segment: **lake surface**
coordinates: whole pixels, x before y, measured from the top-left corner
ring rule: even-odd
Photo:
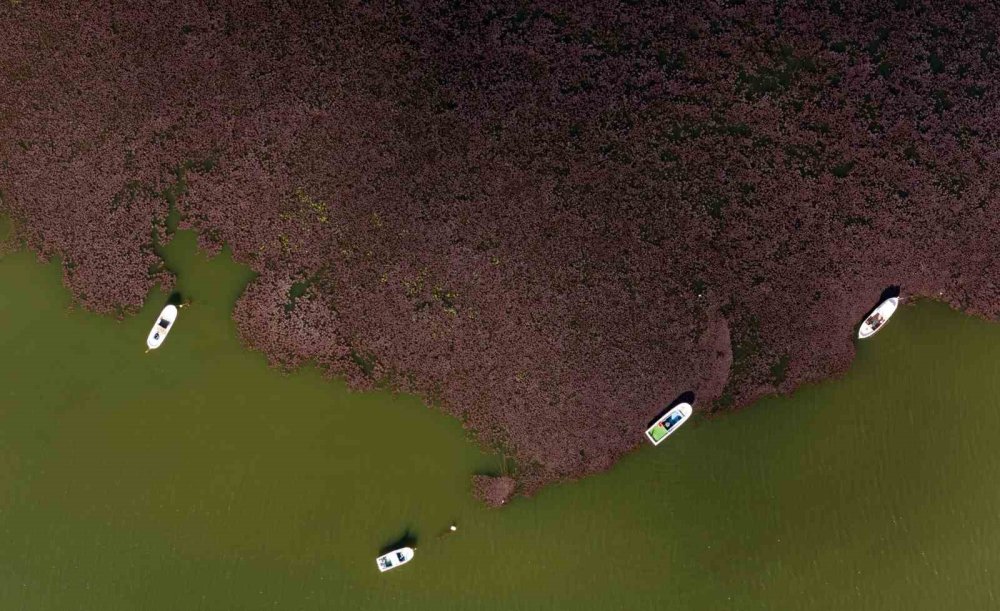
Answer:
[[[268,368],[262,355],[242,348],[228,313],[251,274],[224,254],[210,261],[196,253],[194,236],[181,231],[166,251],[167,263],[179,274],[178,289],[193,299],[161,350],[144,355],[146,333],[168,296],[154,291],[141,314],[121,322],[72,308],[56,264],[39,264],[30,252],[13,252],[0,262],[0,609],[38,610],[235,609],[628,609],[931,610],[1000,608],[1000,326],[966,317],[933,302],[903,307],[883,333],[863,345],[847,377],[763,402],[739,413],[709,419],[697,412],[688,425],[658,448],[646,446],[605,474],[552,488],[496,511],[482,507],[469,494],[471,474],[500,470],[501,458],[480,452],[457,423],[413,397],[382,392],[356,393],[308,368],[288,375]],[[380,549],[406,535],[416,540],[417,558],[407,566],[380,576],[373,561]],[[439,536],[453,520],[459,532]]]

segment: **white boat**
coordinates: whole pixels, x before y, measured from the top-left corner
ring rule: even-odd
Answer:
[[[681,426],[692,414],[692,406],[688,403],[681,403],[671,409],[662,416],[651,426],[646,431],[646,436],[653,445],[658,445]]]
[[[178,310],[174,305],[167,305],[161,312],[153,326],[147,338],[147,345],[150,350],[158,348],[162,344],[177,318]]]
[[[415,549],[408,547],[404,547],[392,551],[377,558],[376,562],[380,572],[385,572],[409,562],[414,557]]]
[[[899,300],[898,297],[892,297],[882,302],[864,321],[861,325],[857,336],[861,339],[870,337],[880,330],[897,309]]]

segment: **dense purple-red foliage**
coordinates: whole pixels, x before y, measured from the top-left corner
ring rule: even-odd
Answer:
[[[4,206],[39,253],[63,256],[67,284],[85,305],[100,310],[135,309],[154,282],[168,282],[153,248],[153,234],[164,240],[171,184],[184,225],[197,228],[207,250],[229,242],[236,256],[259,272],[233,314],[246,341],[287,366],[310,358],[361,386],[380,381],[423,394],[465,422],[485,445],[504,447],[518,458],[520,489],[601,470],[641,442],[644,425],[681,391],[696,391],[700,405],[737,405],[844,371],[852,358],[854,326],[885,287],[894,284],[991,318],[1000,312],[998,250],[998,6],[988,1],[701,2],[658,8],[608,2],[403,2],[388,6],[320,2],[44,3],[28,0],[0,4],[0,184]]]

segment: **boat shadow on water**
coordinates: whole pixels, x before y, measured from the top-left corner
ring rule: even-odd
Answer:
[[[663,409],[660,410],[652,419],[647,422],[646,427],[647,429],[651,427],[667,413],[679,405],[685,403],[693,406],[695,402],[695,393],[692,391],[687,391],[678,396],[678,397]]]
[[[175,291],[170,294],[168,299],[165,305],[172,305],[179,308],[184,305],[188,303],[183,294],[177,291]]]
[[[383,555],[400,548],[409,547],[415,549],[418,541],[417,535],[407,525],[402,536],[383,546],[379,551],[379,555]]]
[[[879,298],[877,303],[873,305],[870,311],[874,310],[877,306],[888,299],[895,297],[899,297],[901,293],[901,286],[897,285],[892,285],[884,290]]]

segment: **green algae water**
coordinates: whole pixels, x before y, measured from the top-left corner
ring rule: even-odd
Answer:
[[[1000,326],[969,318],[932,302],[902,308],[879,336],[859,346],[858,358],[846,378],[801,390],[791,397],[765,400],[745,411],[711,419],[698,414],[665,444],[631,454],[608,473],[553,488],[499,510],[485,509],[470,497],[469,476],[501,471],[501,459],[480,452],[454,420],[426,407],[417,398],[381,392],[356,393],[308,368],[287,375],[268,368],[262,355],[242,348],[228,313],[251,275],[224,254],[211,260],[196,253],[194,236],[181,231],[164,253],[182,292],[192,298],[161,350],[144,355],[146,333],[168,296],[154,291],[141,313],[122,322],[73,308],[56,264],[40,265],[29,252],[8,253],[0,265],[0,609],[187,609],[800,609],[988,609],[1000,607]],[[384,546],[403,539],[416,542],[415,561],[391,573],[379,574],[373,560]],[[440,536],[452,521],[459,532]]]

